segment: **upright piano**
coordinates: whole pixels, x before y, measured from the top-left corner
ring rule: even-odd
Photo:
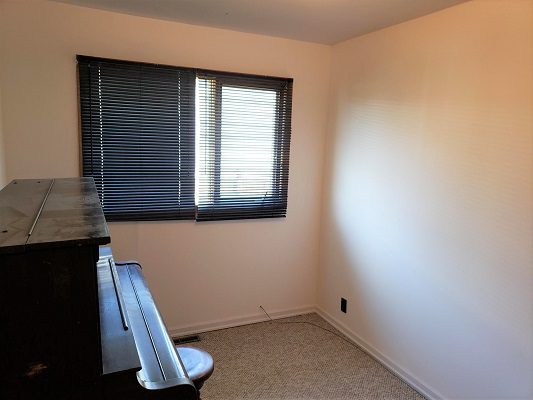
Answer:
[[[66,178],[62,179],[33,179],[15,180],[0,191],[0,393],[0,399],[172,399],[197,400],[197,393],[174,347],[142,273],[141,266],[135,262],[116,262],[109,247],[110,235],[92,178]]]

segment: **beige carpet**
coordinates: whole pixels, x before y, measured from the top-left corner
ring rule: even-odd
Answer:
[[[201,341],[191,344],[204,349],[212,355],[215,361],[215,370],[212,376],[205,384],[201,392],[203,400],[259,399],[263,400],[286,399],[324,399],[333,400],[356,399],[424,399],[420,395],[361,350],[351,345],[335,335],[308,324],[282,324],[275,322],[267,322],[204,333],[200,335]],[[335,329],[315,313],[275,321],[283,322],[294,321],[309,321],[332,330]]]

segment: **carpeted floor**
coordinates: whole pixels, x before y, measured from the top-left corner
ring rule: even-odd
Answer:
[[[361,350],[338,337],[315,326],[299,323],[278,323],[308,321],[333,330],[335,329],[315,313],[290,318],[204,333],[200,335],[200,341],[190,344],[204,349],[212,355],[215,361],[215,372],[205,384],[201,393],[203,400],[226,400],[249,399],[267,400],[296,399],[321,399],[334,400],[357,399],[424,399],[420,395]]]

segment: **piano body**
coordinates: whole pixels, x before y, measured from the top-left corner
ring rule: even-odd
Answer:
[[[172,399],[197,400],[197,393],[174,347],[144,279],[140,265],[134,262],[115,263],[110,247],[102,247],[110,242],[109,232],[92,178],[64,178],[66,179],[15,180],[0,191],[0,273],[2,285],[0,292],[0,399]]]

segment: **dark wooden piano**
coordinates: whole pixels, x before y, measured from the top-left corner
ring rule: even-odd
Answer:
[[[0,191],[0,399],[197,399],[197,393],[174,347],[144,279],[140,265],[134,262],[115,263],[110,247],[102,247],[110,242],[110,236],[92,178],[65,178],[67,179],[15,180]]]

